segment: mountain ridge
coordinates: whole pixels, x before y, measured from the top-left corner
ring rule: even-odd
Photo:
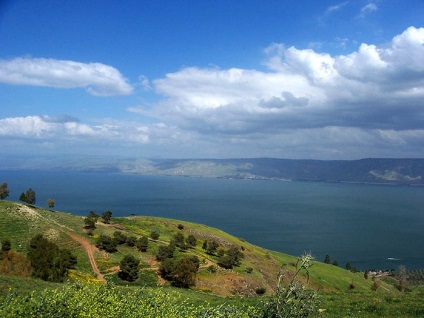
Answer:
[[[15,161],[2,158],[0,163],[3,170],[58,170],[138,174],[218,178],[274,180],[293,181],[338,182],[367,183],[403,185],[424,185],[424,158],[369,158],[350,160],[289,159],[269,158],[202,159],[150,159],[94,157],[88,158],[71,157],[58,159],[46,158],[23,158]]]

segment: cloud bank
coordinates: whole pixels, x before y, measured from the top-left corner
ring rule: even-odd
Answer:
[[[411,27],[382,45],[362,43],[356,51],[346,55],[333,56],[328,53],[320,53],[310,49],[300,49],[275,42],[264,50],[264,70],[232,68],[227,69],[187,67],[155,80],[146,82],[159,99],[148,104],[127,108],[134,116],[132,121],[106,121],[97,125],[89,125],[67,117],[55,118],[36,116],[0,119],[0,137],[17,138],[21,136],[28,138],[79,138],[82,142],[110,140],[115,147],[129,145],[126,151],[130,154],[139,151],[139,155],[178,157],[261,157],[343,159],[370,157],[421,157],[424,144],[424,78],[424,28]],[[72,80],[68,85],[61,75],[47,77],[25,75],[30,79],[52,84],[52,78],[59,79],[55,86],[70,87],[76,85]],[[131,89],[120,74],[111,72],[116,75],[107,78],[120,79],[116,92],[129,93]],[[104,93],[111,83],[105,85],[83,84]],[[38,74],[35,70],[21,74]],[[137,117],[145,123],[137,123]],[[90,70],[92,66],[83,65]],[[11,78],[3,74],[2,78]]]
[[[16,58],[9,60],[0,60],[0,83],[16,85],[22,85],[41,86],[63,88],[85,88],[90,94],[98,96],[127,95],[133,93],[133,88],[117,69],[110,66],[99,63],[82,63],[73,61],[38,58]]]

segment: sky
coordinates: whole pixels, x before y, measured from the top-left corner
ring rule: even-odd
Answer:
[[[54,158],[68,157],[143,158],[246,158],[267,157],[297,159],[347,160],[373,157],[382,158],[424,158],[424,0],[349,0],[345,1],[309,0],[234,0],[126,1],[104,0],[79,1],[51,0],[0,0],[0,157],[44,156]]]

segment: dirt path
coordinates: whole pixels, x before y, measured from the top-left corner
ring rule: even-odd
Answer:
[[[68,232],[65,233],[70,236],[73,240],[79,243],[83,247],[87,254],[91,264],[93,272],[96,274],[98,279],[106,283],[106,279],[105,279],[103,274],[101,274],[97,266],[97,264],[94,257],[93,248],[92,244],[87,240],[82,237],[68,231]]]

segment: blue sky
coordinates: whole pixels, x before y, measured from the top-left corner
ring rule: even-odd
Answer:
[[[424,1],[367,0],[333,1],[73,1],[12,1],[0,1],[0,152],[5,156],[97,156],[151,158],[215,158],[260,157],[332,159],[355,159],[369,157],[423,157],[424,139]]]

